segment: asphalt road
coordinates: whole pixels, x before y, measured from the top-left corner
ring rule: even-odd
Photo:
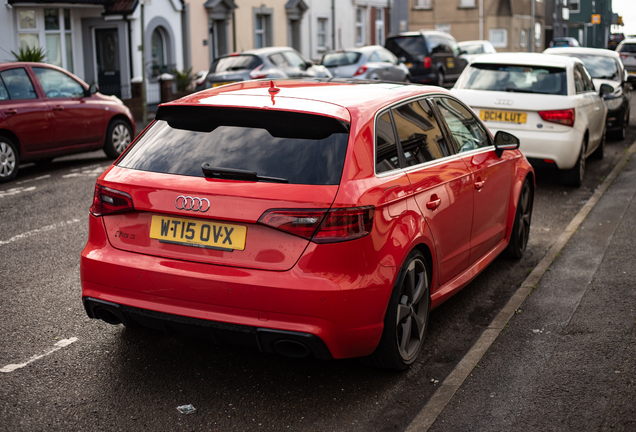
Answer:
[[[207,341],[141,329],[133,331],[87,318],[82,307],[78,259],[87,237],[87,220],[95,179],[110,163],[100,151],[56,160],[47,167],[23,165],[15,182],[0,185],[0,369],[12,365],[11,372],[0,373],[0,430],[17,431],[50,430],[151,430],[156,431],[205,430],[402,431],[466,352],[613,167],[630,143],[636,140],[636,126],[631,126],[625,141],[608,141],[603,161],[588,160],[585,183],[579,190],[562,186],[556,173],[546,170],[537,170],[537,189],[528,251],[519,262],[500,258],[460,293],[431,313],[429,337],[415,365],[401,374],[364,367],[357,360],[323,361],[312,359],[295,360],[236,346],[215,346]],[[176,407],[190,403],[198,410],[192,415],[179,414]],[[632,124],[636,124],[636,106],[632,107]]]

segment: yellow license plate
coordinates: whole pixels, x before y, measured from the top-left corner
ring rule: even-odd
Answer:
[[[235,81],[230,81],[228,82],[221,82],[213,83],[212,86],[213,87],[223,86],[224,85],[233,83]]]
[[[503,122],[518,123],[523,124],[527,122],[527,113],[517,112],[504,111],[488,110],[480,110],[480,119],[487,121],[496,121]]]
[[[405,63],[404,63],[407,68],[411,68],[413,65],[413,63],[409,62]]]
[[[167,243],[184,245],[205,248],[229,250],[244,250],[245,246],[247,227],[243,226],[218,223],[214,222],[161,216],[157,215],[153,215],[151,225],[150,238],[156,239],[163,243]]]
[[[628,71],[628,73],[627,71],[628,75],[636,75],[636,71]]]

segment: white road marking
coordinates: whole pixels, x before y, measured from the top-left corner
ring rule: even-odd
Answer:
[[[15,370],[22,368],[35,361],[39,359],[49,355],[57,351],[62,348],[67,346],[77,341],[78,339],[76,336],[71,338],[61,340],[54,345],[55,346],[42,354],[33,356],[27,361],[23,363],[17,364],[10,364],[1,368],[0,367],[0,372],[7,373],[13,372]]]
[[[70,174],[63,175],[62,178],[85,177],[96,177],[102,174],[108,166],[104,166],[98,165],[100,166],[94,166],[86,167],[79,169],[72,170]]]
[[[70,220],[47,226],[30,231],[14,236],[9,239],[4,241],[0,240],[0,246],[8,244],[26,238],[45,232],[57,229],[69,225],[80,222],[80,219],[73,219]]]
[[[35,185],[30,187],[22,187],[12,188],[4,191],[0,191],[0,198],[2,198],[6,196],[12,196],[24,192],[35,190],[36,189]]]
[[[16,184],[20,184],[27,183],[44,179],[52,177],[50,176],[52,175],[48,174],[46,175],[45,175],[31,179],[24,180],[16,182]]]

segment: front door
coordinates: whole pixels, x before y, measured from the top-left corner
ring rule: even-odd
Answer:
[[[120,66],[118,44],[118,33],[117,28],[100,28],[95,30],[95,46],[98,83],[101,93],[121,97]]]

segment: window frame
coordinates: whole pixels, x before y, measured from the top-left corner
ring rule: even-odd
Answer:
[[[366,29],[365,22],[366,11],[366,7],[357,6],[355,10],[355,46],[365,46],[366,37],[365,33]]]
[[[488,41],[496,48],[507,48],[508,44],[507,37],[507,29],[503,28],[491,28],[493,29],[489,29],[489,37]],[[500,32],[503,36],[503,42],[500,43],[492,41],[494,32]]]
[[[416,10],[430,10],[433,8],[432,4],[432,0],[414,0],[413,5],[413,9]]]
[[[445,128],[451,140],[450,142],[454,144],[456,153],[454,154],[461,157],[484,151],[490,151],[494,150],[494,140],[488,128],[478,116],[473,112],[471,108],[458,99],[451,97],[448,95],[437,95],[431,97],[429,103],[437,113],[439,120]],[[444,99],[451,99],[460,105],[472,115],[476,122],[483,130],[488,142],[488,145],[465,151],[462,152],[460,147],[443,115],[439,110],[434,100],[435,98]]]
[[[321,16],[317,17],[316,26],[316,31],[317,51],[326,51],[328,48],[327,42],[328,38],[328,26],[329,18]],[[320,42],[321,36],[324,40],[322,46]],[[324,24],[324,28],[320,29],[322,24]]]

